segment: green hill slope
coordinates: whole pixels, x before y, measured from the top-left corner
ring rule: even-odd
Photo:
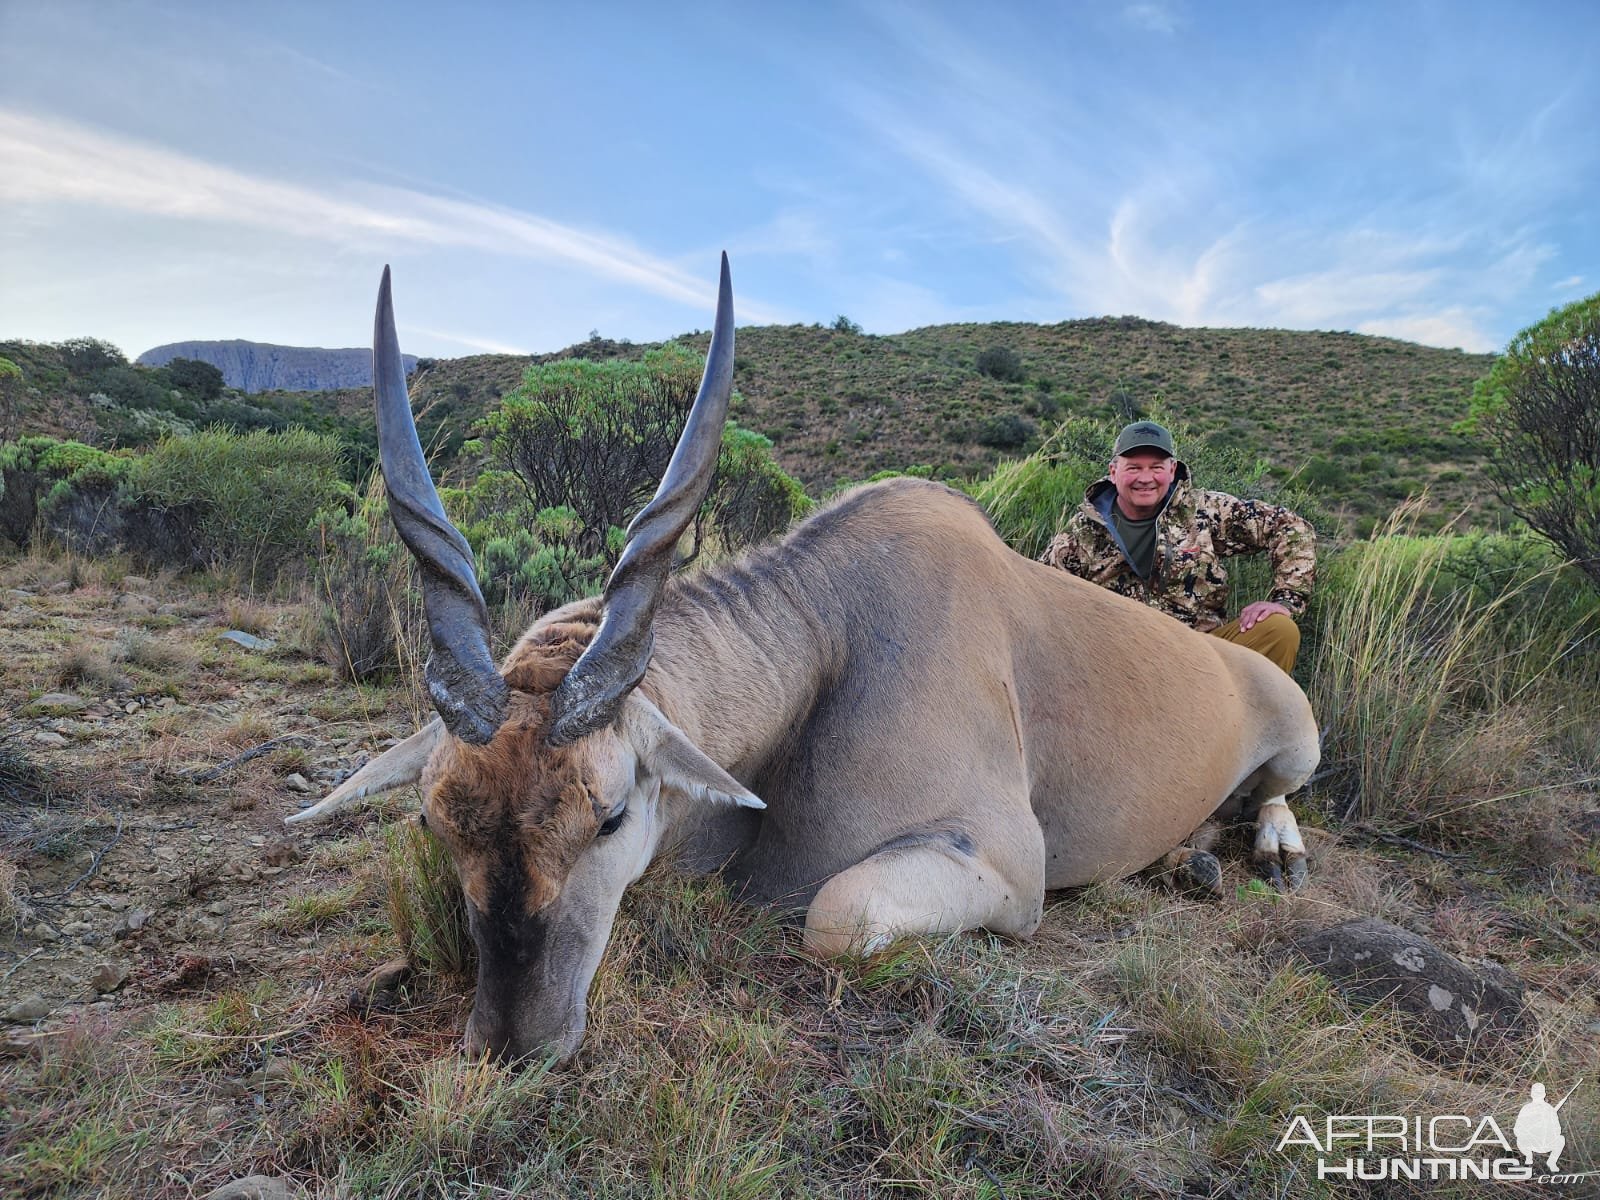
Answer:
[[[818,326],[747,327],[738,331],[736,420],[773,438],[780,463],[816,493],[878,471],[922,464],[943,476],[981,475],[1003,456],[1025,452],[1066,415],[1102,415],[1114,420],[1152,408],[1216,442],[1260,452],[1281,476],[1297,474],[1357,529],[1426,485],[1437,520],[1465,510],[1476,517],[1498,514],[1476,444],[1449,431],[1466,412],[1472,383],[1487,370],[1493,358],[1356,334],[1244,329],[1192,329],[1124,317],[1040,325],[1005,323],[935,326],[883,337]],[[446,465],[477,419],[518,383],[530,362],[559,357],[639,357],[647,346],[596,339],[540,359],[490,355],[423,362],[411,384],[424,438]],[[248,404],[282,419],[347,430],[360,467],[371,447],[370,396],[364,388],[317,393],[259,393]],[[57,380],[77,429],[96,412],[80,402],[70,406],[71,381]],[[703,351],[708,335],[694,332],[682,339]],[[40,427],[61,423],[36,404]]]

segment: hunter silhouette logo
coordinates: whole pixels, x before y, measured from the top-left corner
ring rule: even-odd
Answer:
[[[1531,1165],[1535,1156],[1548,1155],[1547,1168],[1551,1173],[1556,1170],[1558,1158],[1566,1143],[1561,1131],[1558,1113],[1576,1089],[1577,1084],[1553,1107],[1545,1101],[1545,1086],[1537,1081],[1530,1088],[1531,1100],[1520,1109],[1513,1128],[1518,1152],[1524,1155]]]
[[[1305,1115],[1291,1116],[1276,1148],[1281,1153],[1299,1145],[1316,1153],[1316,1178],[1369,1181],[1390,1180],[1479,1180],[1566,1183],[1594,1177],[1598,1172],[1555,1174],[1565,1143],[1559,1112],[1583,1082],[1580,1078],[1554,1106],[1548,1102],[1544,1083],[1533,1082],[1507,1137],[1495,1115],[1438,1114],[1433,1116],[1324,1114],[1316,1121]]]

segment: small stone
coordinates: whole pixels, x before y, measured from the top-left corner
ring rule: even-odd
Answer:
[[[71,693],[57,692],[44,694],[31,703],[24,711],[26,713],[47,710],[54,715],[82,712],[88,705],[87,701]]]
[[[230,630],[219,635],[219,640],[228,640],[246,649],[255,651],[264,652],[272,650],[275,646],[275,642],[270,639],[261,638],[239,630]]]
[[[157,707],[166,708],[174,707],[177,703],[174,697],[168,696],[163,696],[157,702]]]
[[[115,912],[125,910],[130,906],[131,900],[126,894],[107,894],[100,899],[100,904],[107,909]]]
[[[271,868],[281,868],[304,859],[304,852],[294,843],[281,839],[269,845],[262,851],[262,860]]]
[[[125,984],[130,974],[130,969],[126,964],[115,962],[105,962],[96,966],[89,980],[96,992],[103,995],[115,992]]]
[[[226,916],[230,911],[230,905],[225,901],[218,900],[208,905],[206,911],[215,916]]]
[[[123,706],[124,713],[131,715],[139,711],[140,705],[134,701],[130,701]]]
[[[57,942],[60,938],[60,934],[52,927],[40,921],[27,931],[29,937],[42,942]]]
[[[59,733],[51,731],[40,731],[33,734],[33,741],[38,744],[53,747],[64,747],[70,744],[68,738]]]
[[[253,1175],[223,1185],[207,1195],[204,1200],[292,1200],[300,1194],[298,1188],[291,1191],[290,1181],[281,1178]]]
[[[63,935],[71,937],[81,937],[93,930],[93,925],[86,921],[73,921],[61,927]]]
[[[290,790],[297,793],[305,794],[313,792],[313,787],[302,774],[292,773],[284,778],[284,785]]]
[[[53,1010],[52,1005],[41,996],[35,995],[18,1002],[6,1011],[4,1020],[11,1023],[29,1023],[45,1018]]]

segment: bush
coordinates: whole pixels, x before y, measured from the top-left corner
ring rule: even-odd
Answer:
[[[622,549],[622,530],[656,490],[700,384],[700,362],[688,349],[674,345],[647,354],[642,362],[565,360],[531,368],[521,388],[483,422],[488,448],[498,467],[483,473],[463,499],[468,516],[463,531],[480,555],[480,579],[491,604],[521,604],[539,612],[597,590]],[[695,549],[709,544],[725,554],[779,533],[811,505],[802,487],[776,464],[768,438],[727,424],[715,477],[695,527]]]
[[[39,436],[22,438],[0,446],[0,535],[24,549],[31,543],[38,519],[69,512],[77,498],[93,496],[98,505],[113,499],[118,485],[132,465],[127,455],[107,452],[81,443]],[[82,543],[86,531],[74,528],[65,515],[53,531],[64,540]]]
[[[178,357],[168,361],[166,367],[172,386],[202,401],[215,400],[221,396],[225,385],[225,378],[221,370],[210,363]]]
[[[1020,356],[1011,348],[1004,346],[986,348],[976,358],[976,369],[979,373],[1002,382],[1022,382],[1026,376]]]
[[[1500,497],[1531,527],[1548,538],[1600,587],[1600,295],[1593,296],[1552,312],[1546,319],[1520,332],[1474,391],[1471,416],[1492,447],[1487,471]]]
[[[423,657],[425,623],[413,562],[389,522],[382,475],[373,471],[363,499],[353,510],[340,506],[323,509],[314,516],[318,571],[318,588],[323,604],[321,627],[322,657],[348,682],[369,682],[398,669],[405,678],[416,680]]]
[[[1003,413],[989,416],[978,422],[973,434],[974,440],[983,445],[1004,450],[1014,450],[1025,444],[1038,433],[1035,423],[1016,413]]]
[[[133,465],[124,484],[126,502],[157,518],[161,525],[183,531],[192,560],[213,568],[242,570],[253,583],[270,579],[280,568],[314,551],[313,519],[349,491],[340,481],[339,446],[333,438],[296,429],[280,433],[254,432],[241,436],[215,429],[187,438],[166,438]],[[135,544],[128,549],[160,563],[168,559],[167,547]]]
[[[830,327],[833,331],[860,336],[864,331],[861,325],[841,313],[835,318]]]

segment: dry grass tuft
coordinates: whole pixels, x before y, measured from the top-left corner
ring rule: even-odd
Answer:
[[[199,666],[199,656],[190,646],[159,638],[138,630],[125,630],[118,637],[117,658],[121,661],[171,680],[182,679],[192,674]]]
[[[231,598],[225,604],[224,619],[229,628],[259,636],[266,636],[274,625],[276,613],[270,605],[250,597],[240,596]]]
[[[103,650],[86,645],[81,645],[66,652],[59,663],[56,672],[57,683],[65,687],[88,685],[102,692],[115,690],[125,685],[126,681],[118,671]]]

